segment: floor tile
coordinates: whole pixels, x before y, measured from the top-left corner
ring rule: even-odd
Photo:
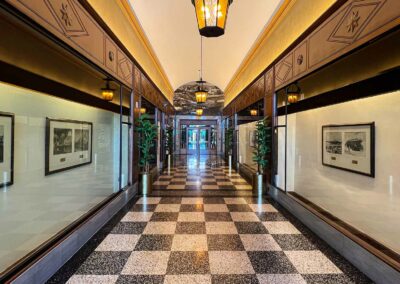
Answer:
[[[218,235],[225,234],[238,234],[235,224],[232,222],[207,222],[205,225],[207,234],[220,234]]]
[[[141,212],[154,212],[155,208],[156,208],[157,204],[135,204],[130,210],[130,211]]]
[[[219,186],[217,185],[206,185],[202,184],[201,189],[204,190],[219,190]]]
[[[159,212],[154,212],[152,216],[150,220],[150,221],[155,222],[159,222],[166,221],[164,222],[173,221],[177,221],[179,213]]]
[[[199,197],[200,198],[182,198],[182,200],[181,204],[203,204],[203,198]]]
[[[95,251],[86,259],[76,272],[76,274],[87,275],[115,275],[120,274],[131,253],[132,252],[99,252]]]
[[[246,252],[242,251],[209,251],[209,255],[210,269],[212,274],[255,274],[254,270],[248,257]]]
[[[256,275],[252,274],[242,274],[244,275],[236,274],[237,275],[231,274],[227,274],[225,275],[212,275],[212,283],[219,284],[219,283],[232,284],[257,284],[259,283]]]
[[[160,202],[161,198],[157,197],[144,197],[140,198],[137,202],[137,204],[158,204]]]
[[[145,222],[149,221],[153,213],[151,212],[128,212],[121,220],[121,222]]]
[[[210,268],[208,258],[208,252],[204,251],[192,252],[188,252],[172,251],[168,263],[167,274],[210,274]]]
[[[306,282],[300,274],[258,274],[257,276],[260,284],[306,284]]]
[[[204,204],[204,212],[229,212],[227,205],[223,204]]]
[[[282,250],[278,243],[277,243],[271,235],[267,234],[241,234],[240,237],[246,251],[280,251]]]
[[[176,222],[148,222],[143,234],[155,234],[162,235],[175,234],[176,226]]]
[[[172,235],[141,235],[141,236],[135,248],[136,251],[168,251],[171,249],[173,237]]]
[[[197,275],[166,275],[165,278],[164,284],[210,284],[211,282],[211,275],[204,275],[201,274]]]
[[[225,204],[225,202],[223,198],[221,197],[204,197],[203,201],[205,205],[206,204]]]
[[[180,208],[180,212],[204,212],[204,205],[202,204],[182,204]]]
[[[121,274],[130,275],[164,275],[167,270],[168,260],[170,255],[170,251],[134,251],[130,256],[123,269]]]
[[[306,283],[315,284],[354,284],[354,282],[345,275],[343,274],[305,274],[301,276],[305,279]],[[373,283],[371,282],[365,282],[368,283]]]
[[[80,284],[84,283],[91,284],[111,284],[116,283],[117,279],[118,279],[118,275],[73,275],[67,282],[67,284]]]
[[[227,206],[230,212],[253,212],[251,208],[246,204],[228,204]]]
[[[207,235],[203,234],[178,234],[174,236],[174,237],[171,250],[174,251],[206,251],[208,250],[207,241]]]
[[[178,222],[204,222],[205,220],[204,213],[202,212],[180,212],[178,218]]]
[[[160,204],[181,204],[182,198],[180,197],[162,197],[160,201]]]
[[[167,189],[172,190],[174,189],[179,190],[184,190],[185,188],[185,184],[182,184],[178,185],[169,185],[168,184]]]
[[[268,232],[265,227],[261,222],[235,222],[235,225],[239,234],[267,234]]]
[[[257,274],[292,274],[297,272],[295,268],[284,253],[279,251],[251,251],[247,252],[253,266]]]
[[[334,265],[322,252],[318,251],[285,251],[285,253],[289,259],[296,268],[299,273],[304,274],[336,274],[341,273],[341,270]]]
[[[270,204],[249,204],[249,207],[255,212],[278,212],[277,209]]]
[[[176,228],[176,234],[204,234],[206,233],[206,229],[205,222],[178,222]]]
[[[316,246],[303,235],[297,234],[279,234],[275,235],[272,236],[275,240],[280,246],[284,251],[297,250],[317,250]]]
[[[224,198],[226,204],[247,204],[245,200],[242,198]]]
[[[297,228],[293,226],[290,222],[286,221],[278,221],[276,222],[263,222],[264,225],[267,229],[270,234],[301,234],[297,229]]]
[[[252,186],[247,184],[245,185],[241,185],[235,184],[236,189],[241,190],[252,190]]]
[[[256,213],[257,217],[258,215],[259,220],[263,222],[268,221],[287,221],[286,217],[284,217],[281,213],[277,212],[263,212],[259,213]]]
[[[140,235],[122,234],[110,234],[106,236],[106,237],[100,244],[96,249],[96,251],[133,251],[139,239]]]
[[[204,214],[205,216],[205,220],[208,222],[212,222],[221,221],[225,222],[228,221],[232,221],[232,217],[231,217],[230,213],[224,212],[205,212]]]
[[[220,235],[207,235],[207,239],[208,247],[209,251],[240,251],[244,250],[244,247],[239,236],[240,235],[228,234],[222,234]]]
[[[114,234],[142,234],[147,224],[147,222],[120,222],[112,229],[111,233]]]
[[[164,281],[164,276],[162,275],[120,275],[118,279],[116,284],[140,284],[144,283],[149,284],[162,284]]]
[[[230,214],[232,218],[233,221],[238,222],[258,222],[259,220],[255,213],[251,212],[231,212]]]
[[[180,204],[158,204],[155,210],[155,212],[179,212],[180,210]]]

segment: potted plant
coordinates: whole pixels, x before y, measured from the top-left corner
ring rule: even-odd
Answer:
[[[232,159],[233,147],[233,141],[234,129],[232,128],[227,128],[225,131],[225,155],[228,156],[229,166],[231,168]]]
[[[151,122],[147,114],[142,114],[137,120],[136,130],[139,134],[139,141],[138,145],[140,153],[139,165],[142,170],[140,175],[141,177],[140,189],[140,194],[147,195],[151,193],[152,185],[152,180],[150,170],[150,162],[154,155],[151,151],[155,144],[155,140],[157,136],[157,126]]]
[[[260,195],[264,192],[265,188],[263,180],[264,175],[265,171],[270,164],[269,155],[271,151],[272,136],[270,124],[270,120],[268,118],[264,118],[264,119],[257,122],[256,127],[256,138],[255,149],[253,153],[253,159],[257,164],[257,172],[253,176],[253,193],[256,195]]]
[[[173,128],[172,126],[168,126],[165,131],[166,140],[165,141],[166,152],[167,156],[168,166],[170,166],[171,158],[172,153],[173,155]]]

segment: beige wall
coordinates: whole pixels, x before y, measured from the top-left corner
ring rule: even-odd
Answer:
[[[255,44],[230,82],[225,90],[225,106],[229,103],[265,69],[292,43],[309,27],[336,1],[334,0],[288,0],[284,2],[281,10],[277,13],[276,18],[272,21],[270,26],[266,28]]]
[[[173,89],[153,50],[152,49],[147,38],[141,29],[139,23],[126,0],[101,1],[97,0],[87,0],[90,4],[125,46],[161,91],[168,99],[172,104],[173,98]]]

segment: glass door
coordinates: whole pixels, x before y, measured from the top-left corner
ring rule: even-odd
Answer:
[[[210,133],[209,128],[200,128],[199,131],[199,149],[201,154],[207,154],[209,149],[209,143]]]
[[[186,138],[187,144],[187,150],[188,154],[197,154],[197,153],[199,149],[199,141],[198,143],[199,137],[199,129],[197,128],[188,128],[187,133],[187,140]]]

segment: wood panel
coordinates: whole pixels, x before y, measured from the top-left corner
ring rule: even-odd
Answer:
[[[132,86],[132,69],[133,63],[92,17],[81,5],[77,0],[5,0],[10,4],[47,30],[59,38],[104,70],[131,88]]]

